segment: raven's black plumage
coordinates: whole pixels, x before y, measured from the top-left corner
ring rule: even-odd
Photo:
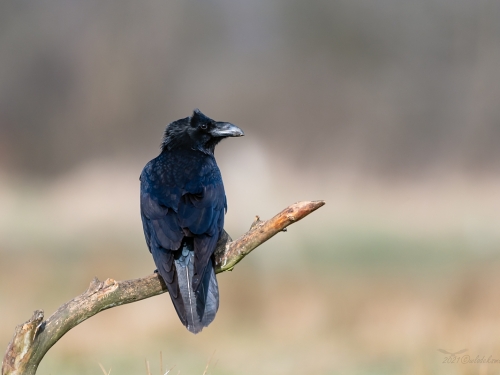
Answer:
[[[229,123],[215,121],[202,114],[199,110],[195,110],[192,116],[172,122],[166,128],[159,156],[149,162],[141,173],[141,215],[147,244],[152,254],[159,273],[165,282],[178,315],[183,324],[193,333],[198,333],[213,320],[217,311],[219,300],[212,256],[219,238],[223,234],[224,216],[227,205],[221,174],[214,158],[214,148],[224,137],[244,135],[241,129]]]

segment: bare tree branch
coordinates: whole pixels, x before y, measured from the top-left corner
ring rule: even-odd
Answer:
[[[122,281],[116,281],[109,278],[102,283],[95,277],[86,291],[63,305],[44,322],[44,312],[38,309],[27,322],[16,327],[14,336],[8,346],[2,365],[2,375],[34,375],[42,359],[46,353],[64,334],[77,325],[101,311],[114,307],[134,302],[167,292],[166,286],[160,276],[155,273],[144,278]],[[233,242],[226,233],[219,241],[215,255],[216,273],[232,270],[234,266],[254,249],[273,236],[295,222],[324,205],[325,201],[314,201],[312,202],[301,202],[291,205],[268,221],[260,221],[258,216],[247,233]]]

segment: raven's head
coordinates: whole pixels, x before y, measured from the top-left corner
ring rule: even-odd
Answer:
[[[191,117],[178,120],[173,122],[167,126],[161,146],[162,150],[170,150],[177,147],[186,147],[208,153],[213,154],[216,145],[223,139],[227,137],[239,137],[244,135],[243,131],[238,127],[228,122],[221,122],[215,121],[204,115],[199,109],[195,109]]]

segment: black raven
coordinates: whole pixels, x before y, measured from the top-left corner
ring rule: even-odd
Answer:
[[[215,146],[224,138],[243,136],[243,131],[232,123],[214,121],[195,108],[192,116],[172,122],[166,128],[161,146],[161,153],[144,167],[140,177],[141,184],[140,197],[141,215],[146,241],[159,273],[164,280],[180,320],[192,333],[197,333],[212,322],[218,309],[219,301],[218,287],[214,270],[213,255],[218,240],[223,234],[224,217],[227,205],[221,174],[214,157]]]

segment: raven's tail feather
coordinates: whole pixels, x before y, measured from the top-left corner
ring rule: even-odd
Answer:
[[[203,278],[198,287],[197,290],[193,290],[194,263],[194,253],[186,243],[175,260],[175,265],[180,294],[182,298],[186,323],[185,325],[190,332],[197,333],[210,324],[214,319],[218,309],[219,299],[218,286],[213,265],[211,259],[208,263],[202,275]]]
[[[157,247],[153,247],[152,253],[159,273],[164,280],[177,313],[181,321],[187,328],[190,332],[197,333],[210,324],[214,319],[218,309],[219,301],[219,297],[218,286],[213,265],[213,261],[210,259],[206,267],[201,275],[202,279],[198,286],[197,290],[193,290],[194,260],[195,259],[192,241],[185,241],[181,249],[174,252]]]

